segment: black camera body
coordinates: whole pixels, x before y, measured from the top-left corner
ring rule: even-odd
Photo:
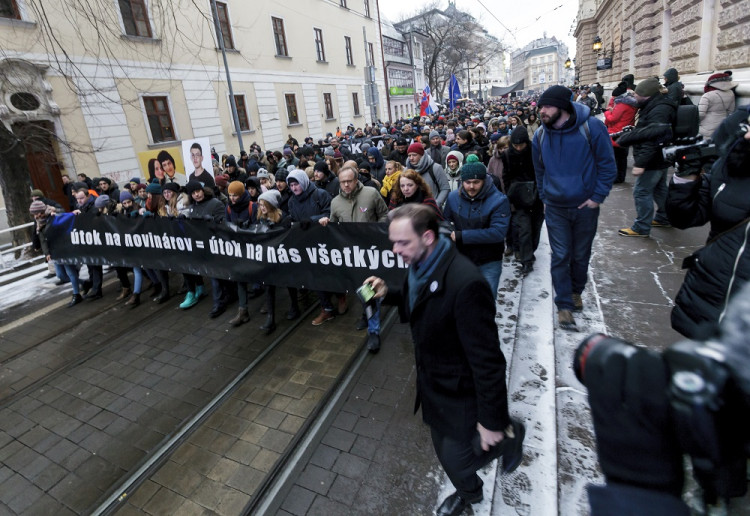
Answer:
[[[700,173],[703,168],[714,161],[719,157],[719,152],[716,145],[703,139],[701,135],[683,138],[675,141],[673,145],[663,148],[662,152],[664,159],[674,167],[676,176],[681,177]]]
[[[682,454],[689,454],[693,467],[693,475],[702,489],[705,504],[714,504],[717,500],[743,496],[747,490],[747,461],[750,441],[749,410],[745,396],[732,375],[737,366],[728,367],[726,350],[720,342],[681,341],[660,354],[602,334],[593,334],[578,346],[574,360],[574,369],[577,377],[588,389],[602,468],[608,480],[667,492],[679,496],[682,483]],[[623,447],[622,440],[630,438],[629,452],[636,457],[608,453],[603,443],[618,443],[619,449]],[[610,435],[615,431],[629,434],[620,438]],[[675,441],[673,450],[662,451]],[[644,378],[649,378],[650,384],[644,384]],[[661,455],[654,458],[657,449]],[[661,380],[653,378],[663,375]]]

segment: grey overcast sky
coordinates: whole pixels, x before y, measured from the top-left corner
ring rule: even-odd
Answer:
[[[575,40],[572,36],[572,25],[578,10],[578,2],[574,0],[532,0],[528,3],[521,0],[456,0],[456,7],[460,10],[467,12],[479,20],[488,32],[504,42],[512,49],[521,48],[533,40],[542,37],[545,31],[548,37],[554,36],[566,44],[571,58],[575,57]],[[424,5],[428,3],[424,1],[420,3],[401,0],[379,0],[380,12],[394,22],[412,15]],[[448,0],[438,0],[438,6],[443,9],[448,6]]]

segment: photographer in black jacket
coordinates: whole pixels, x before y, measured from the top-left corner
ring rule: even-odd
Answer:
[[[675,176],[670,183],[666,207],[671,224],[681,229],[711,224],[707,245],[685,260],[682,267],[690,269],[676,298],[672,316],[672,327],[689,338],[702,338],[713,331],[723,316],[730,299],[750,277],[750,247],[748,243],[750,224],[750,133],[747,129],[750,122],[750,106],[745,106],[726,119],[715,133],[714,140],[719,146],[719,158],[708,173],[700,175]]]
[[[667,193],[667,173],[668,165],[663,158],[661,145],[673,140],[672,125],[676,116],[677,104],[668,97],[656,77],[640,81],[635,91],[635,96],[639,106],[638,120],[635,129],[615,139],[619,146],[633,146],[634,165],[632,173],[636,180],[633,190],[636,212],[636,217],[631,227],[618,230],[619,235],[629,237],[648,237],[652,227],[669,227],[669,223],[665,210],[665,204]],[[657,208],[654,213],[654,203]]]

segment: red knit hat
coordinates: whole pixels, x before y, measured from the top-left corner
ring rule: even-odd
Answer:
[[[419,143],[415,142],[410,145],[409,146],[407,150],[407,154],[415,153],[420,155],[421,156],[425,155],[424,154],[424,148],[421,143]]]
[[[717,83],[727,82],[731,82],[732,78],[731,74],[723,73],[717,73],[710,76],[707,81],[704,87],[704,93],[717,89],[716,86]]]

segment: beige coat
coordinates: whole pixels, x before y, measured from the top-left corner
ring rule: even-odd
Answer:
[[[383,200],[380,194],[375,188],[363,185],[358,181],[357,187],[348,195],[341,192],[331,201],[331,209],[330,220],[333,222],[386,222],[388,209]]]
[[[735,111],[735,97],[734,93],[730,88],[733,83],[727,82],[713,85],[718,88],[726,88],[713,90],[704,94],[699,101],[700,133],[704,138],[710,138],[715,130],[727,116]]]

